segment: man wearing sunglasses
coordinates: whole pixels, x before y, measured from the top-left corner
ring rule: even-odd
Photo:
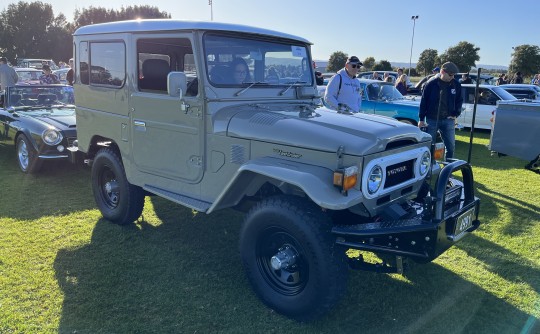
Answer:
[[[437,131],[439,131],[446,147],[448,159],[453,158],[455,147],[455,119],[460,116],[463,101],[461,85],[453,76],[460,71],[453,62],[446,62],[441,67],[440,72],[429,80],[426,84],[422,94],[419,112],[419,121],[418,125],[421,129],[427,127],[427,131],[435,141]]]
[[[326,88],[324,99],[329,108],[339,111],[345,111],[356,112],[360,111],[361,101],[361,89],[360,82],[355,78],[362,65],[357,56],[350,56],[347,60],[344,68],[338,71],[330,80]]]

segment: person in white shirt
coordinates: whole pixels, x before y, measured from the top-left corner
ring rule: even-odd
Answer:
[[[329,108],[339,111],[344,110],[354,112],[359,112],[361,107],[361,89],[360,82],[355,78],[362,65],[357,56],[350,56],[347,60],[344,68],[338,71],[330,80],[325,90],[324,99]]]

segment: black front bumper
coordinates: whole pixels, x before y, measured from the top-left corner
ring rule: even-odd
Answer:
[[[372,252],[378,254],[394,255],[412,259],[418,262],[428,262],[432,261],[458,241],[469,233],[477,229],[480,223],[478,219],[480,200],[474,196],[473,177],[471,166],[463,160],[457,160],[445,166],[440,173],[431,196],[426,198],[420,213],[409,215],[403,219],[376,222],[353,225],[338,225],[332,228],[332,232],[336,237],[336,244],[349,248]],[[451,174],[456,171],[461,171],[464,186],[448,187]]]

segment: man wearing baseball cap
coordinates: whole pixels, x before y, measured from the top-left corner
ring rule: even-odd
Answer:
[[[360,111],[361,103],[361,91],[360,82],[355,78],[362,64],[357,56],[352,56],[347,59],[344,68],[338,71],[330,80],[326,88],[324,99],[327,104],[330,108],[338,111],[343,110],[354,112]]]
[[[437,131],[439,131],[446,147],[448,159],[453,158],[455,149],[455,119],[460,116],[463,101],[461,85],[453,76],[460,71],[453,62],[446,62],[441,67],[440,72],[427,82],[422,95],[419,112],[419,121],[418,126],[422,128],[427,126],[427,131],[435,141]]]

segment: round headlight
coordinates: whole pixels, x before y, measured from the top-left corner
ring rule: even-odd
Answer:
[[[48,129],[43,132],[42,137],[44,142],[48,145],[49,145],[53,146],[58,144],[62,141],[63,137],[61,133],[58,131],[54,129]]]
[[[369,194],[373,194],[378,191],[381,185],[382,181],[382,176],[383,174],[382,169],[380,166],[376,165],[371,170],[368,176],[367,182],[367,186]]]
[[[431,159],[430,152],[426,151],[427,152],[424,152],[421,158],[419,169],[420,175],[422,176],[426,175],[430,167],[431,161]]]

